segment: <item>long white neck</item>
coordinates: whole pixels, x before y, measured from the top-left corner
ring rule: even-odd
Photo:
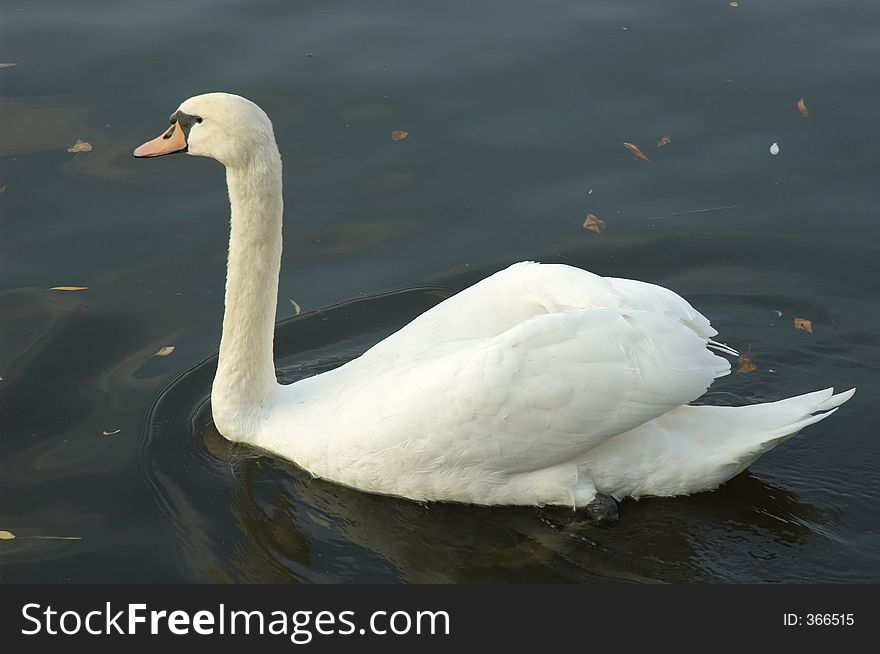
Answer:
[[[282,246],[282,216],[283,210],[281,160],[274,143],[242,167],[227,168],[227,182],[231,207],[231,221],[224,314],[218,366],[212,389],[212,409],[216,426],[228,438],[244,441],[266,408],[277,386],[273,358],[273,342]]]

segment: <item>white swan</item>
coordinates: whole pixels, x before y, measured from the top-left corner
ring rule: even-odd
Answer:
[[[606,497],[671,496],[714,489],[804,427],[827,417],[855,393],[823,390],[777,402],[738,407],[688,406],[718,377],[730,373],[730,364],[706,348],[736,353],[710,339],[717,334],[707,319],[671,290],[643,282],[601,277],[569,266],[518,263],[487,278],[429,310],[355,360],[329,372],[285,386],[277,384],[273,362],[273,335],[282,242],[282,165],[269,118],[256,104],[236,95],[213,93],[189,98],[172,116],[169,130],[133,151],[138,158],[181,152],[214,158],[225,166],[231,207],[231,230],[223,327],[217,372],[212,386],[212,410],[217,429],[228,439],[249,443],[290,459],[314,475],[362,490],[416,499],[488,504],[587,506]]]

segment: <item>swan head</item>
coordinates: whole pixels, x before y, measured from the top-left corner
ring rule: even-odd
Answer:
[[[136,158],[153,157],[182,152],[193,155],[213,158],[227,167],[240,167],[269,153],[278,154],[271,122],[263,110],[250,100],[237,95],[226,93],[209,93],[188,98],[171,114],[169,127],[160,135],[136,148],[133,153]]]

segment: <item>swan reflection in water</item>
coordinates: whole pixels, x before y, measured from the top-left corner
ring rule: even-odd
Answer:
[[[216,361],[214,357],[179,377],[159,398],[148,420],[144,457],[147,476],[179,554],[180,574],[187,580],[231,582],[583,582],[606,579],[637,581],[757,581],[773,577],[773,559],[793,559],[819,535],[812,525],[833,523],[834,517],[798,500],[794,495],[745,472],[712,493],[674,499],[626,500],[621,506],[621,522],[609,528],[592,527],[567,508],[484,507],[446,503],[421,503],[358,491],[315,478],[293,464],[261,450],[225,440],[211,423],[208,395]],[[415,289],[342,304],[278,324],[279,376],[286,382],[332,368],[359,354],[405,319],[442,299],[444,292],[437,289]]]

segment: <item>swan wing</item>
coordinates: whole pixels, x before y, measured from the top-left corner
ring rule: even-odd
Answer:
[[[498,272],[469,287],[422,314],[402,329],[374,347],[384,357],[406,358],[419,355],[429,343],[432,347],[445,342],[458,343],[465,339],[492,338],[535,317],[576,309],[595,308],[613,308],[649,311],[681,323],[705,339],[717,335],[708,320],[681,297],[669,289],[641,281],[603,277],[569,265],[520,262]]]
[[[705,349],[705,339],[681,322],[650,311],[614,308],[597,308],[544,313],[525,320],[498,335],[487,338],[447,341],[420,349],[418,356],[386,358],[379,352],[351,363],[351,380],[366,379],[361,390],[347,383],[347,410],[373,416],[358,439],[360,447],[415,452],[424,470],[446,470],[474,466],[506,474],[538,470],[571,460],[608,439],[651,420],[700,396],[716,377],[729,373],[729,363]]]

